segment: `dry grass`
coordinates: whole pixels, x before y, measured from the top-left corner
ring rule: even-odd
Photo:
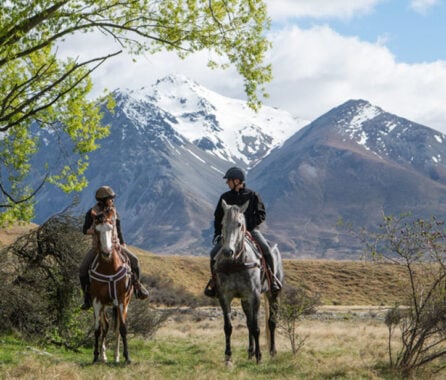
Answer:
[[[324,305],[392,305],[401,301],[402,289],[405,285],[402,267],[391,264],[382,264],[360,261],[301,260],[297,259],[284,259],[285,284],[293,286],[303,286],[314,294],[319,293]],[[157,255],[131,246],[132,251],[136,253],[140,259],[143,274],[149,277],[154,276],[162,278],[174,289],[178,289],[197,297],[202,297],[203,289],[209,278],[209,258],[207,257]],[[17,237],[35,227],[34,223],[0,230],[0,248],[12,243]]]
[[[0,248],[5,247],[13,243],[17,238],[35,228],[38,226],[32,223],[26,224],[17,224],[7,228],[0,228]]]
[[[398,265],[357,261],[303,260],[295,259],[284,260],[285,284],[293,286],[301,285],[313,293],[319,293],[324,305],[392,305],[402,301],[402,290],[405,284],[404,279],[404,269]],[[209,259],[205,257],[181,256],[162,256],[153,254],[133,247],[133,249],[140,259],[143,273],[149,276],[162,276],[169,279],[173,287],[184,290],[196,296],[201,296],[205,285],[209,278]]]

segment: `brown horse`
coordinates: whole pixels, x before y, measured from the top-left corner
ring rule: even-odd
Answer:
[[[114,356],[115,362],[119,362],[119,354],[120,336],[123,343],[123,353],[126,363],[130,363],[127,339],[127,327],[126,322],[128,306],[131,298],[132,292],[131,270],[124,256],[122,255],[116,228],[116,211],[113,207],[99,213],[92,211],[95,233],[93,239],[97,254],[90,271],[90,291],[93,303],[95,322],[95,333],[94,362],[107,361],[105,341],[109,326],[107,315],[107,307],[113,307],[113,316],[116,341]]]

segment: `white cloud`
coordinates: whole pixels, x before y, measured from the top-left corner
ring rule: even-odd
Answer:
[[[334,1],[330,0],[266,0],[269,14],[274,21],[284,21],[288,19],[303,17],[309,17],[317,19],[335,18],[338,19],[349,19],[357,15],[368,13],[373,10],[376,4],[384,0],[338,0]]]
[[[274,35],[274,48],[271,54],[274,71],[274,80],[269,87],[271,98],[268,103],[288,110],[298,116],[311,120],[350,99],[365,99],[387,111],[446,132],[446,111],[443,105],[446,94],[446,62],[439,61],[431,63],[415,64],[398,63],[388,49],[382,45],[368,43],[352,37],[343,37],[326,26],[303,30],[293,26]]]
[[[123,88],[136,89],[149,86],[159,79],[167,75],[177,73],[185,75],[195,80],[204,86],[231,97],[244,98],[242,79],[233,67],[226,70],[212,70],[206,66],[209,56],[209,52],[199,52],[183,60],[178,58],[176,54],[169,52],[162,52],[152,55],[130,56],[124,52],[107,61],[91,74],[94,85],[91,95],[93,98],[101,94],[104,89],[113,90],[117,88]],[[121,50],[120,46],[116,44],[109,38],[101,34],[74,35],[59,45],[59,56],[64,57],[77,57],[81,61],[102,55],[106,55]]]
[[[410,8],[417,12],[422,14],[426,14],[428,10],[434,6],[439,3],[439,0],[412,0],[410,3]]]
[[[439,61],[430,63],[410,64],[399,63],[384,44],[385,40],[374,44],[362,41],[358,38],[342,36],[325,25],[304,30],[294,25],[272,33],[273,49],[270,53],[270,60],[273,65],[274,80],[266,87],[271,96],[264,103],[286,110],[303,119],[312,120],[349,99],[365,99],[387,111],[434,128],[446,133],[446,109],[443,104],[446,97],[446,61]],[[233,68],[226,70],[212,70],[206,67],[207,53],[201,52],[182,61],[172,53],[162,53],[140,57],[135,64],[126,54],[113,59],[102,66],[93,74],[95,97],[104,87],[112,90],[116,88],[138,88],[150,85],[163,76],[173,73],[179,73],[187,76],[207,87],[226,96],[244,99],[243,81]],[[89,57],[99,53],[117,51],[118,46],[112,46],[101,37],[90,36],[69,40],[60,53],[73,56]]]

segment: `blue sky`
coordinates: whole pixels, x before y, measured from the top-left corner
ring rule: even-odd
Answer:
[[[359,15],[348,20],[332,19],[326,21],[335,30],[343,35],[357,36],[361,39],[373,43],[381,40],[395,56],[397,61],[411,63],[439,60],[446,60],[446,51],[443,38],[446,34],[446,25],[445,21],[446,11],[446,2],[442,1],[430,2],[424,2],[424,8],[420,3],[418,8],[414,8],[409,1],[395,0],[380,1],[368,14]],[[308,26],[314,23],[314,19],[310,18],[296,19],[296,23]]]
[[[364,99],[387,111],[446,133],[446,11],[446,0],[265,0],[273,23],[268,35],[273,45],[267,60],[272,63],[274,79],[267,87],[270,97],[265,100],[265,104],[287,110],[295,116],[310,121],[350,99]],[[104,89],[148,87],[160,78],[171,73],[182,74],[223,95],[244,99],[243,82],[233,68],[223,71],[210,70],[205,65],[208,52],[196,54],[183,61],[170,53],[163,52],[156,55],[140,57],[135,63],[130,56],[123,55],[107,63],[94,73],[94,95]],[[75,38],[66,42],[61,50],[65,55],[77,56],[97,54],[100,47],[105,52],[117,51],[110,40],[104,41],[100,35],[96,39],[91,36],[84,40]]]

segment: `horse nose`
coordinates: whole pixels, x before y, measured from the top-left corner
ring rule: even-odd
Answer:
[[[224,253],[224,256],[228,258],[228,257],[232,257],[234,253],[232,249],[225,249],[223,253]]]

